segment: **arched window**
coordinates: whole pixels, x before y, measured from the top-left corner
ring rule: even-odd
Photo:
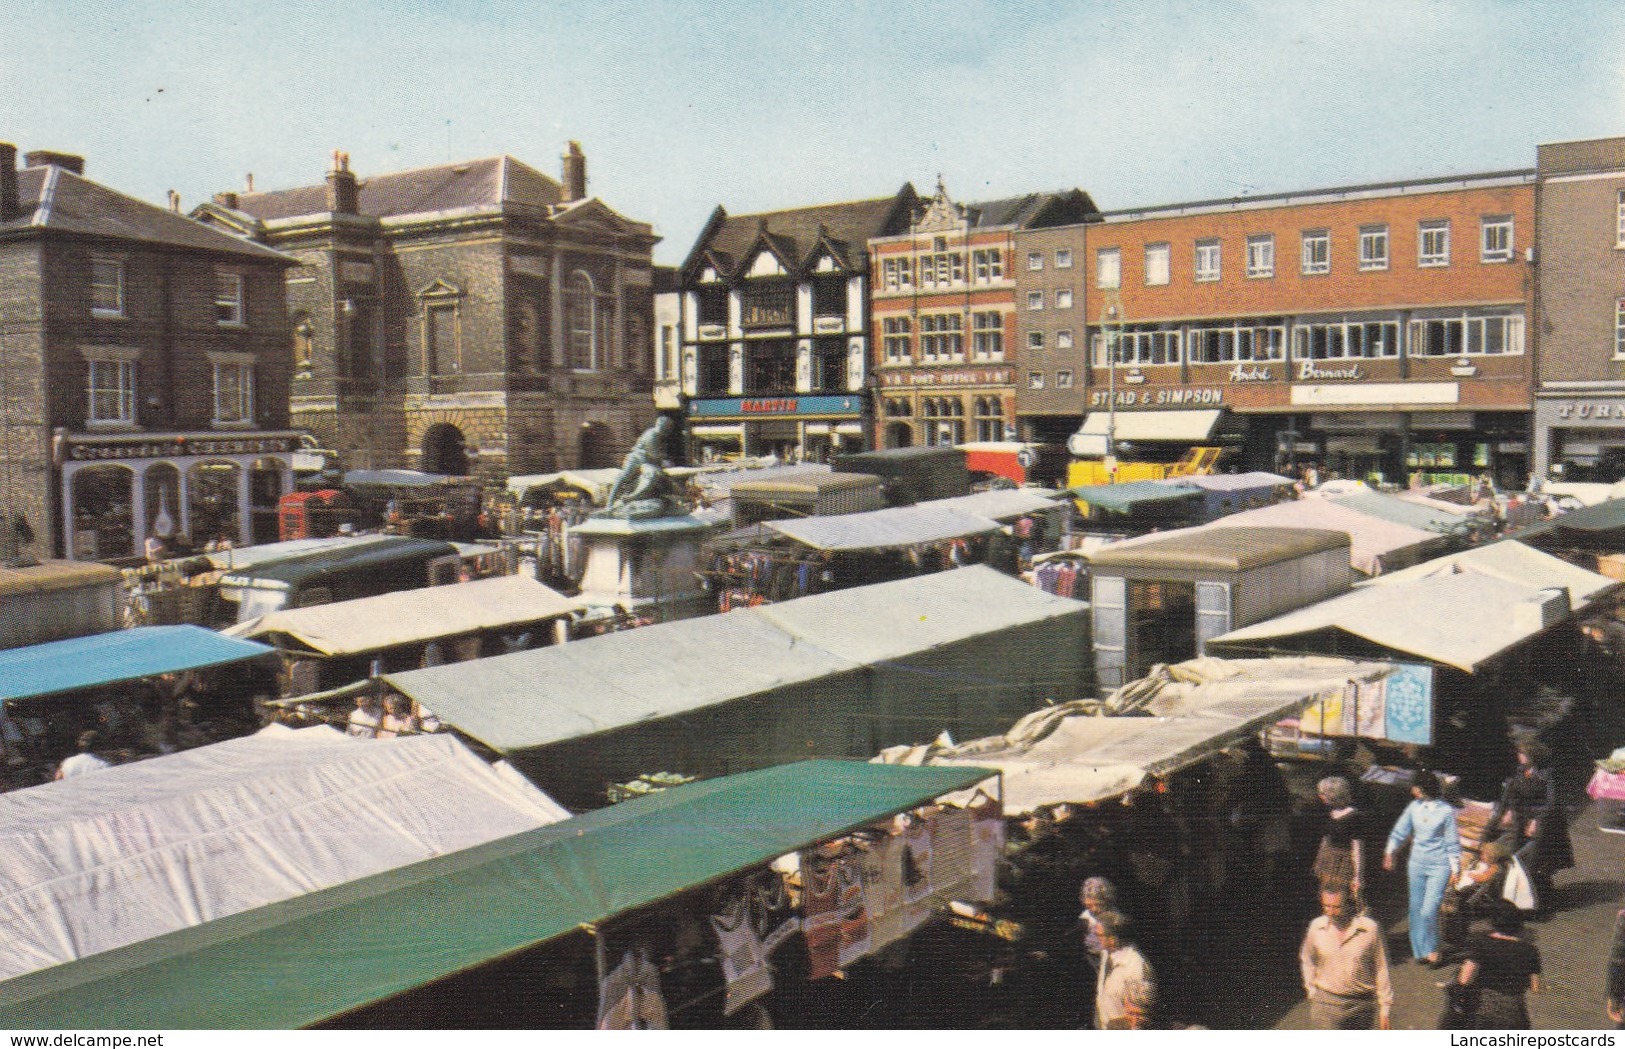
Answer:
[[[601,367],[596,293],[592,279],[587,273],[578,270],[571,273],[565,294],[567,338],[570,351],[570,366],[576,371],[597,371]]]

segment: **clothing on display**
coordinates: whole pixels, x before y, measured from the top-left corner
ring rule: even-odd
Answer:
[[[774,982],[765,947],[750,919],[750,905],[745,899],[735,899],[721,914],[710,917],[709,922],[718,939],[719,953],[725,986],[725,1015],[729,1015],[773,989]]]
[[[600,988],[600,1003],[597,1030],[668,1030],[666,1003],[661,989],[659,969],[649,960],[645,950],[625,953],[620,965],[603,979]]]

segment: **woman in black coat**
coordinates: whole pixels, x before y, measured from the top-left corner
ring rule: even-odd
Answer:
[[[1548,766],[1550,750],[1537,741],[1527,740],[1518,745],[1519,770],[1505,781],[1500,799],[1492,813],[1490,825],[1501,833],[1498,840],[1504,843],[1524,867],[1534,886],[1538,909],[1548,910],[1553,875],[1576,865],[1565,814],[1557,796],[1555,779]]]

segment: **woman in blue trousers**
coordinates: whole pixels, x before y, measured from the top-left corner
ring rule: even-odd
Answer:
[[[1409,935],[1414,957],[1436,967],[1442,964],[1439,943],[1439,911],[1446,889],[1459,872],[1461,857],[1459,832],[1454,808],[1441,797],[1441,786],[1436,774],[1423,769],[1416,774],[1412,787],[1413,800],[1399,817],[1388,839],[1383,864],[1385,870],[1393,871],[1395,853],[1409,841],[1411,846],[1408,864],[1409,904]]]

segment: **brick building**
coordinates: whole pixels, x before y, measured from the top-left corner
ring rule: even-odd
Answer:
[[[1538,385],[1535,392],[1534,470],[1543,477],[1553,465],[1566,480],[1616,481],[1625,476],[1625,137],[1541,145],[1537,151],[1538,290]]]
[[[1073,369],[1079,436],[1071,443],[1078,454],[1103,454],[1107,427],[1114,426],[1120,457],[1171,458],[1229,432],[1242,441],[1247,465],[1264,469],[1311,459],[1341,474],[1404,483],[1414,475],[1443,478],[1490,473],[1503,485],[1521,487],[1527,474],[1533,360],[1527,330],[1533,292],[1534,172],[1512,171],[1111,212],[1083,229],[1087,253],[1083,310],[1090,337],[1054,367]],[[1034,404],[1034,413],[1054,414],[1053,399]],[[1109,343],[1117,346],[1115,374],[1110,366]],[[1106,410],[1115,385],[1115,419]]]
[[[15,146],[0,143],[0,508],[4,510],[4,545],[33,536],[32,554],[92,560],[139,556],[149,536],[203,541],[222,536],[242,544],[275,537],[275,501],[291,487],[290,461],[299,436],[288,428],[289,367],[283,273],[293,261],[275,251],[231,237],[170,210],[143,203],[85,178],[83,158],[50,152],[30,152],[19,169]]]
[[[1088,300],[1086,223],[1017,231],[1014,238],[1015,336],[1010,355],[1015,374],[1015,408],[1020,441],[1062,445],[1079,426],[1082,385],[1088,380],[1081,353],[1088,334],[1085,304]]]
[[[625,218],[586,193],[586,159],[573,141],[564,155],[562,183],[506,155],[360,179],[339,154],[324,184],[266,192],[222,193],[193,212],[198,218],[284,251],[301,262],[286,278],[293,333],[293,420],[354,467],[422,469],[433,473],[474,474],[493,484],[511,473],[616,465],[627,444],[652,420],[652,227]]]
[[[681,290],[683,391],[688,401],[690,452],[695,459],[774,454],[786,459],[827,460],[831,453],[866,447],[868,361],[871,353],[869,239],[905,229],[918,197],[909,184],[890,197],[732,217],[719,205],[678,273]]]
[[[1077,189],[962,205],[953,201],[939,180],[936,193],[897,233],[869,239],[870,267],[876,276],[871,323],[876,342],[873,359],[877,385],[875,446],[883,448],[1004,441],[1015,437],[1018,311],[1058,311],[1067,315],[1076,309],[1078,290],[1065,282],[1027,289],[1018,303],[1016,269],[1028,262],[1017,254],[1016,240],[1023,231],[1080,224],[1098,214],[1088,195]]]

